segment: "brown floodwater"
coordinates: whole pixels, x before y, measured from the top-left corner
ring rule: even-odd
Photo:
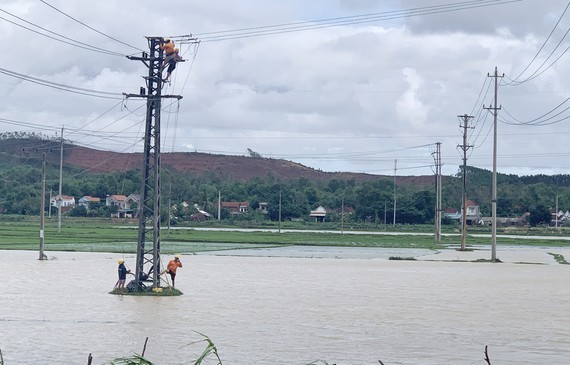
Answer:
[[[177,287],[184,292],[184,296],[159,298],[108,295],[116,281],[117,254],[48,252],[49,261],[37,261],[38,252],[0,251],[0,272],[4,281],[0,298],[0,347],[6,365],[25,364],[87,364],[87,355],[92,352],[95,364],[102,364],[115,358],[141,352],[147,336],[146,357],[158,364],[192,364],[205,347],[198,332],[209,336],[215,344],[225,365],[264,364],[305,364],[319,359],[338,364],[403,364],[485,364],[483,351],[487,344],[492,364],[570,364],[570,266],[548,262],[541,264],[504,263],[500,264],[438,261],[389,261],[381,255],[375,258],[365,249],[363,256],[323,255],[252,256],[182,255],[183,266],[177,277]],[[134,255],[124,255],[127,266],[134,266]]]

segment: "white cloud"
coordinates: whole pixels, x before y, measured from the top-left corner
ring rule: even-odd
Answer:
[[[393,174],[393,159],[397,159],[402,174],[432,174],[430,148],[409,148],[441,142],[445,174],[455,173],[462,160],[455,147],[462,141],[457,114],[475,114],[470,142],[474,145],[469,163],[482,168],[491,168],[491,137],[488,133],[492,118],[485,119],[480,105],[492,103],[492,88],[486,75],[496,68],[506,76],[499,90],[500,117],[499,172],[533,171],[567,173],[566,140],[570,130],[567,122],[531,127],[513,125],[514,117],[523,122],[540,116],[568,98],[568,56],[562,54],[569,41],[565,40],[549,60],[545,60],[570,24],[570,13],[543,51],[519,79],[524,80],[537,70],[538,77],[519,86],[505,86],[531,62],[563,10],[566,3],[559,0],[545,3],[526,1],[485,8],[407,18],[213,42],[202,41],[194,63],[188,46],[180,45],[188,61],[177,66],[172,83],[163,93],[184,95],[179,104],[165,101],[162,119],[167,150],[193,150],[245,154],[248,147],[266,156],[287,158],[322,170]],[[158,12],[153,2],[136,0],[90,2],[54,0],[49,3],[110,37],[95,32],[39,2],[4,0],[0,7],[32,23],[88,45],[130,55],[148,47],[145,36],[167,36],[194,33],[204,40],[207,32],[294,23],[325,16],[336,17],[433,5],[440,2],[411,0],[378,2],[343,0],[337,5],[322,1],[259,2],[218,0],[196,4],[180,1],[166,1]],[[124,102],[69,93],[0,74],[1,117],[38,124],[43,130],[57,132],[63,123],[77,142],[99,148],[122,150],[138,143],[145,111],[142,100],[130,99]],[[143,63],[64,44],[6,22],[0,22],[3,49],[10,51],[0,54],[2,68],[53,82],[118,94],[138,93],[147,71]],[[27,126],[0,123],[0,131],[26,130]],[[477,98],[484,82],[483,98]],[[546,69],[559,56],[558,63]]]
[[[426,122],[428,113],[427,107],[419,98],[418,94],[422,85],[422,78],[417,73],[415,69],[408,68],[404,68],[402,72],[406,81],[409,85],[407,89],[400,98],[397,103],[397,108],[398,114],[401,119],[406,121],[410,124],[417,126]]]

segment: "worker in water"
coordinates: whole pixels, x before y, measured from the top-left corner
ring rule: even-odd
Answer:
[[[168,65],[167,74],[163,81],[166,82],[168,81],[171,74],[174,70],[176,67],[177,62],[182,62],[186,61],[179,55],[179,49],[175,47],[174,54],[170,58],[168,61]]]
[[[171,277],[172,282],[172,286],[174,289],[176,272],[177,268],[182,267],[182,264],[180,260],[180,256],[176,254],[175,258],[168,263],[166,271]]]
[[[123,294],[124,292],[125,284],[127,273],[130,273],[130,269],[129,271],[124,264],[124,260],[119,258],[118,263],[118,276],[117,289],[119,293]]]

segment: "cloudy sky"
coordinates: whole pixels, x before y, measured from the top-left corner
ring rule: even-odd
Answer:
[[[494,70],[499,69],[497,171],[521,175],[570,173],[569,119],[570,51],[570,11],[566,0],[507,0],[264,0],[157,1],[139,0],[0,0],[0,41],[4,50],[0,55],[0,131],[35,131],[56,137],[64,127],[64,137],[78,145],[123,152],[141,151],[144,128],[144,100],[122,99],[122,93],[138,93],[148,71],[142,63],[125,58],[149,49],[145,35],[170,37],[191,34],[201,41],[197,44],[178,44],[187,62],[179,64],[170,83],[162,93],[183,95],[181,102],[164,101],[162,115],[162,151],[188,151],[247,156],[249,148],[265,157],[288,159],[323,171],[346,171],[393,175],[395,163],[398,175],[433,175],[436,143],[440,143],[444,175],[455,174],[462,163],[460,115],[470,115],[467,141],[469,165],[491,170],[493,159],[493,116],[487,108],[494,106]]]

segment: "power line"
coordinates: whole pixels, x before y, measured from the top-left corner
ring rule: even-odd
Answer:
[[[308,24],[312,26],[316,23],[328,23],[338,21],[352,20],[357,19],[357,20],[373,18],[379,16],[395,15],[413,11],[417,11],[425,9],[433,10],[434,9],[443,7],[456,6],[456,4],[438,5],[425,7],[413,8],[405,10],[398,10],[382,12],[378,12],[358,15],[339,17],[329,18],[316,20],[293,22],[271,25],[242,28],[231,30],[216,31],[199,33],[194,35],[199,36],[202,38],[215,34],[239,33],[241,32],[268,29],[285,28],[292,26],[296,26]],[[460,2],[459,4],[461,4],[481,2],[482,0]],[[490,0],[494,2],[498,0]]]
[[[0,67],[0,73],[26,81],[49,87],[73,93],[78,94],[101,98],[114,99],[122,99],[122,94],[118,93],[114,93],[106,92],[95,90],[76,87],[72,86],[53,82],[18,73],[14,71],[8,70]]]
[[[489,81],[487,88],[487,89],[483,97],[480,97],[483,95],[483,91],[485,88],[485,84],[486,86],[489,78],[487,77],[485,77],[483,84],[480,90],[477,98],[472,109],[471,114],[474,114],[476,109],[479,105],[479,101],[482,100],[484,100],[488,93],[491,84]]]
[[[519,85],[531,79],[530,77],[523,81],[518,81],[519,78],[526,72],[542,51],[548,42],[559,25],[562,19],[570,6],[570,2],[569,1],[564,10],[556,23],[548,36],[533,58],[528,64],[521,72],[520,74],[510,81],[508,85],[513,84]],[[567,31],[564,37],[566,37]],[[555,48],[553,52],[557,49]]]
[[[39,0],[43,3],[61,14],[69,18],[78,23],[95,32],[106,37],[119,43],[142,52],[144,52],[143,50],[139,48],[119,40],[100,31],[75,18],[66,13],[50,4],[43,0]]]
[[[566,120],[570,118],[570,116],[565,116],[558,119],[555,119],[570,109],[570,106],[561,111],[547,118],[539,120],[548,114],[554,111],[555,109],[552,110],[546,114],[538,118],[525,122],[521,121],[505,110],[505,113],[509,116],[514,120],[508,120],[505,118],[501,118],[499,119],[502,123],[511,125],[534,126],[542,126],[555,124]]]
[[[307,21],[254,27],[194,34],[204,42],[222,41],[260,36],[280,34],[293,32],[310,30],[347,25],[352,25],[397,19],[409,17],[429,15],[493,6],[508,4],[523,1],[521,0],[470,0],[449,4],[421,7],[402,10],[382,12],[359,15]]]
[[[567,47],[552,63],[545,68],[539,72],[538,71],[546,62],[553,54],[553,52],[534,73],[526,79],[522,81],[518,82],[513,82],[509,78],[510,82],[508,83],[502,83],[502,85],[510,86],[512,85],[517,86],[529,81],[530,81],[540,76],[554,66],[570,49],[570,47]],[[569,28],[566,34],[570,33],[570,28]]]
[[[111,51],[82,42],[52,31],[24,19],[2,9],[0,11],[5,13],[17,19],[51,34],[61,38],[57,38],[43,33],[27,27],[10,20],[0,16],[0,20],[1,19],[14,25],[35,33],[54,40],[70,45],[80,48],[92,51],[115,56],[119,56],[124,57],[125,55],[117,52]]]

